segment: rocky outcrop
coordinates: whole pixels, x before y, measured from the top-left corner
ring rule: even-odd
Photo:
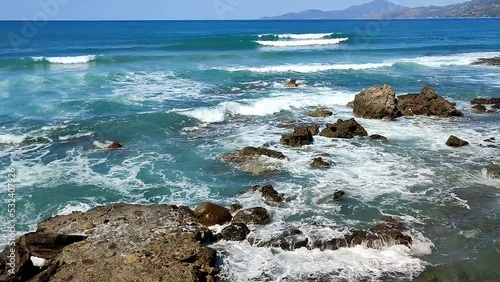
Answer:
[[[332,116],[333,114],[333,112],[329,110],[323,109],[316,109],[316,110],[309,113],[309,116],[314,117],[319,117],[323,118]]]
[[[500,98],[476,98],[471,101],[471,104],[476,105],[495,105],[500,104]]]
[[[331,164],[323,159],[322,157],[316,157],[318,158],[314,158],[310,165],[311,168],[316,169],[321,169],[330,168],[331,166]]]
[[[261,159],[264,157],[281,160],[283,160],[287,157],[280,152],[265,148],[247,147],[246,148],[230,153],[225,154],[220,158],[225,162],[234,164],[242,171],[250,173],[257,175],[268,174],[277,172],[279,170],[274,166],[270,166],[266,161],[266,159]]]
[[[241,210],[234,216],[233,221],[235,223],[253,224],[258,225],[263,225],[268,224],[271,220],[271,216],[267,210],[267,209],[260,207],[256,207],[254,208],[253,208]]]
[[[346,193],[344,191],[340,190],[336,191],[333,195],[333,199],[336,200],[340,200]]]
[[[397,104],[396,91],[390,86],[385,85],[383,86],[374,86],[361,92],[355,96],[355,99],[353,103],[353,114],[357,117],[372,119],[382,119],[391,120],[399,116],[399,112]]]
[[[240,204],[231,204],[229,208],[230,212],[233,213],[234,213],[242,209],[244,207]]]
[[[495,57],[491,58],[481,58],[471,63],[471,65],[487,65],[496,66],[500,66],[500,57]]]
[[[471,111],[471,112],[477,114],[482,114],[486,113],[487,109],[484,105],[480,104],[479,104],[472,106]]]
[[[421,115],[429,116],[448,117],[458,117],[463,116],[463,113],[455,108],[455,104],[448,101],[442,97],[438,96],[430,87],[424,87],[420,94],[413,94],[403,95],[398,97],[398,107],[402,115],[406,116]]]
[[[500,179],[500,165],[489,165],[486,169],[488,176],[495,179]]]
[[[77,212],[68,215],[55,217],[40,223],[35,233],[26,234],[19,239],[19,253],[18,270],[14,276],[6,276],[5,273],[0,274],[0,281],[135,281],[176,281],[181,282],[204,281],[212,281],[219,270],[215,266],[216,252],[203,244],[212,240],[212,233],[205,227],[197,223],[190,208],[164,205],[152,206],[118,204],[96,208],[85,213]],[[30,258],[35,258],[37,264],[45,260],[42,267],[35,266]],[[4,251],[0,256],[6,258]]]
[[[297,127],[292,134],[284,134],[280,140],[281,144],[293,147],[301,147],[305,145],[309,145],[313,143],[314,139],[313,140],[313,135],[309,129],[308,127]]]
[[[110,145],[107,146],[108,149],[118,149],[123,147],[124,146],[117,141],[112,142]]]
[[[368,136],[367,131],[353,118],[345,121],[340,119],[334,124],[327,124],[325,130],[321,131],[320,136],[331,138],[353,138],[356,136]]]
[[[194,211],[194,215],[197,221],[205,226],[222,225],[231,221],[232,216],[229,210],[224,207],[208,202],[198,205]]]
[[[274,188],[272,185],[266,185],[262,187],[257,190],[262,194],[262,198],[263,198],[265,202],[271,205],[278,206],[284,201],[284,194],[278,193]]]
[[[387,142],[388,140],[387,138],[381,135],[375,134],[373,135],[371,135],[370,138],[371,140],[378,141]]]
[[[296,80],[295,79],[291,79],[285,83],[284,86],[284,87],[289,88],[294,88],[298,87],[298,84]]]
[[[468,142],[461,139],[457,137],[452,135],[452,137],[451,135],[446,143],[446,145],[450,147],[454,147],[456,148],[466,146],[470,144]]]
[[[486,139],[485,138],[484,142],[493,143],[497,140],[493,137],[491,137]]]
[[[312,135],[314,136],[319,134],[319,130],[320,126],[316,124],[312,124],[308,126],[307,127],[307,128]]]
[[[244,241],[249,233],[250,233],[250,231],[246,225],[242,223],[232,223],[232,224],[228,226],[221,230],[221,232],[216,235],[217,242],[218,241],[222,240],[229,241]]]
[[[300,229],[296,228],[290,228],[279,235],[274,237],[268,241],[261,241],[251,238],[250,243],[258,247],[267,247],[280,248],[286,251],[291,251],[308,246],[309,240]]]

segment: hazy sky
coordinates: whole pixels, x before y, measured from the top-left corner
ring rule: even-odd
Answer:
[[[346,8],[353,5],[369,2],[371,0],[354,0],[348,1],[330,0],[197,0],[15,0],[11,1],[3,1],[0,11],[0,19],[30,19],[47,17],[51,19],[144,19],[246,19],[259,18],[265,16],[273,16],[289,12],[295,12],[310,9],[335,10]],[[429,5],[444,5],[462,2],[466,0],[421,0],[417,1],[413,0],[392,0],[394,3],[411,7]]]

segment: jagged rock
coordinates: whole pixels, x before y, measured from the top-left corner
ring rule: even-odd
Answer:
[[[384,119],[391,120],[399,116],[399,112],[397,104],[396,93],[391,86],[383,85],[385,86],[374,86],[359,93],[355,98],[353,105],[353,112],[356,117],[375,119]]]
[[[471,112],[477,114],[482,114],[486,113],[487,109],[484,105],[478,104],[473,106],[472,107]]]
[[[224,228],[220,233],[216,235],[217,239],[217,241],[221,240],[230,241],[241,241],[245,240],[250,231],[246,225],[242,223],[232,223],[232,224]]]
[[[229,209],[231,213],[234,213],[242,209],[244,207],[240,204],[232,204]]]
[[[333,112],[329,110],[323,109],[316,109],[316,110],[309,113],[309,116],[314,117],[329,117],[333,115]]]
[[[256,207],[254,208],[253,208],[241,210],[234,216],[233,221],[233,222],[237,223],[254,224],[259,225],[263,225],[267,224],[271,221],[271,217],[267,209],[260,207]]]
[[[194,211],[194,215],[198,222],[206,226],[221,225],[231,221],[232,216],[229,210],[219,205],[208,202],[198,205]]]
[[[340,200],[345,194],[345,192],[341,190],[337,191],[336,191],[333,196],[333,199],[336,200]]]
[[[500,179],[500,165],[490,165],[485,169],[487,170],[487,174],[492,178],[496,179]]]
[[[300,147],[306,145],[310,145],[314,141],[313,136],[313,135],[310,130],[306,127],[297,127],[292,134],[284,134],[280,140],[281,144],[293,147]]]
[[[468,142],[461,139],[457,137],[452,135],[452,137],[451,135],[446,143],[447,146],[452,147],[461,147],[469,145],[469,143]]]
[[[107,146],[108,149],[118,149],[123,147],[122,144],[121,144],[117,141],[112,142],[110,145]]]
[[[330,138],[353,138],[356,136],[368,136],[368,134],[364,128],[353,118],[345,121],[340,119],[334,124],[327,124],[326,127],[319,135]]]
[[[279,193],[274,189],[272,185],[266,185],[261,188],[257,190],[262,194],[262,196],[265,202],[272,205],[279,206],[284,200],[284,194]]]
[[[494,143],[496,140],[494,137],[490,137],[492,138],[485,139],[484,142]]]
[[[298,84],[296,80],[295,79],[291,79],[283,85],[285,86],[283,87],[290,88],[294,88],[298,87]]]
[[[476,98],[471,101],[471,104],[476,105],[491,105],[500,104],[500,98]]]
[[[315,157],[310,165],[311,168],[315,169],[319,169],[330,168],[331,166],[330,162],[324,161],[322,157],[317,157],[316,159]]]
[[[34,267],[32,263],[23,264],[14,278],[0,275],[0,281],[55,281],[176,281],[180,282],[207,281],[208,277],[218,274],[215,251],[203,245],[212,239],[212,234],[208,228],[197,223],[190,208],[164,205],[147,206],[122,204],[117,204],[96,208],[84,213],[78,211],[68,215],[54,217],[38,224],[38,230],[20,239],[23,252],[20,257],[28,257],[23,261],[27,262],[32,254],[47,260],[47,266],[40,268]],[[96,225],[91,231],[83,230],[81,226],[90,221]],[[86,234],[76,238],[74,234]]]
[[[455,104],[448,101],[442,97],[438,96],[430,87],[424,87],[420,94],[411,94],[400,96],[398,98],[398,107],[400,111],[404,116],[423,115],[427,116],[450,117],[458,117],[463,116],[463,113],[455,108]]]
[[[316,124],[311,124],[313,125],[309,125],[307,128],[309,131],[314,136],[319,134],[319,130],[320,126]]]
[[[381,135],[375,134],[376,135],[371,135],[370,138],[372,140],[378,141],[382,141],[385,142],[389,140],[385,137]]]
[[[221,158],[223,161],[234,164],[242,171],[250,173],[257,175],[273,173],[277,172],[278,170],[275,166],[271,166],[266,162],[268,161],[260,157],[264,157],[283,160],[287,157],[280,152],[265,148],[247,147],[246,148],[230,153],[224,154]]]
[[[281,234],[272,238],[272,239],[268,241],[264,241],[252,240],[253,245],[260,247],[269,247],[280,248],[286,251],[291,251],[308,246],[309,240],[300,229],[296,228],[291,228],[286,230]]]
[[[481,58],[471,63],[471,65],[485,65],[500,66],[500,57],[494,57],[492,58]]]
[[[346,107],[353,108],[354,108],[354,101],[350,101],[352,102],[348,102],[346,105]]]

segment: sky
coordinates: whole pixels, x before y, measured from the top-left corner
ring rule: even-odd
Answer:
[[[347,1],[331,0],[196,0],[17,0],[13,1],[3,1],[0,11],[0,20],[31,20],[35,19],[42,20],[80,20],[84,19],[93,20],[111,20],[115,19],[142,20],[162,19],[167,20],[197,20],[238,19],[256,19],[266,16],[274,16],[290,12],[296,12],[309,9],[338,10],[354,5],[370,2],[372,0],[353,0]],[[417,1],[413,0],[390,0],[394,3],[410,7],[432,5],[446,5],[467,1],[465,0],[421,0]]]

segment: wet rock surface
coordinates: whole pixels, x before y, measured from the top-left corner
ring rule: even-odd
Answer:
[[[459,117],[464,116],[462,112],[455,108],[455,104],[448,101],[442,97],[438,96],[434,90],[429,87],[424,87],[420,94],[413,94],[403,95],[398,97],[398,107],[402,115],[406,116],[421,115],[427,116],[450,117]]]
[[[246,225],[242,223],[232,223],[232,224],[228,226],[221,230],[221,232],[216,235],[216,238],[219,242],[219,240],[232,241],[241,241],[245,240],[250,231]]]
[[[260,207],[257,207],[253,208],[241,210],[234,216],[233,221],[235,223],[243,223],[249,225],[247,224],[261,225],[268,224],[271,220],[271,216],[268,211],[267,209]]]
[[[251,240],[252,244],[258,247],[269,247],[280,248],[286,251],[292,251],[300,248],[307,247],[309,243],[309,240],[301,230],[297,228],[291,228],[286,230],[281,234],[272,238],[271,240],[267,241],[260,241],[255,239]]]
[[[293,133],[291,134],[285,134],[281,136],[280,142],[281,144],[293,147],[301,147],[303,146],[312,144],[314,140],[312,132],[310,131],[308,127],[296,127]]]
[[[399,113],[396,96],[396,91],[390,86],[385,85],[383,86],[374,86],[361,92],[355,96],[355,99],[353,103],[353,114],[357,117],[372,119],[384,119],[391,120],[399,116]]]
[[[316,169],[324,169],[329,168],[332,166],[330,162],[326,161],[321,157],[318,157],[313,159],[310,165],[311,168]]]
[[[446,143],[446,145],[450,147],[454,147],[456,148],[466,146],[470,144],[468,142],[457,137],[452,135],[452,137],[451,135]]]
[[[487,108],[483,105],[479,104],[472,106],[471,111],[472,113],[479,114],[483,114],[487,112]]]
[[[500,98],[476,98],[471,101],[471,104],[476,105],[496,105],[500,104]]]
[[[323,109],[317,109],[309,113],[309,116],[314,117],[323,117],[321,118],[329,117],[333,115],[333,112],[331,110]]]
[[[269,149],[265,148],[249,147],[230,153],[227,153],[221,156],[222,161],[236,165],[240,170],[246,172],[257,175],[277,173],[275,172],[280,171],[275,167],[269,165],[266,161],[265,157],[272,159],[283,160],[287,158],[283,153]]]
[[[373,135],[371,135],[370,138],[371,140],[378,141],[387,142],[388,140],[389,139],[381,135],[375,134]]]
[[[496,66],[500,66],[500,57],[495,57],[491,58],[481,58],[471,63],[471,65],[487,65]]]
[[[368,136],[367,132],[353,117],[352,119],[346,120],[339,119],[335,124],[327,124],[325,130],[321,131],[320,136],[331,138],[344,138],[348,139],[353,138],[356,136]]]
[[[495,179],[500,179],[500,165],[490,165],[486,168],[488,176]]]
[[[229,210],[219,205],[207,202],[198,205],[194,211],[194,215],[197,221],[205,226],[222,225],[231,221],[232,220],[232,216]]]

